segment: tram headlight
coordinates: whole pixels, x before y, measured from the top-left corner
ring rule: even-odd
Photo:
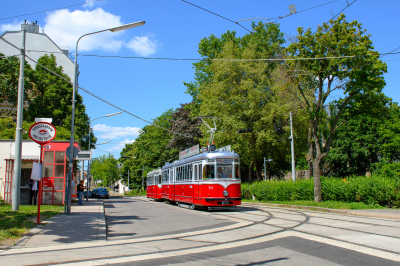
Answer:
[[[229,195],[228,191],[226,190],[223,191],[223,196],[226,197]]]

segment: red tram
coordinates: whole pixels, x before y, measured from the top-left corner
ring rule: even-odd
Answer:
[[[148,173],[147,198],[162,199],[185,204],[192,208],[197,206],[216,207],[227,207],[239,205],[241,204],[240,160],[239,155],[233,152],[225,151],[218,151],[214,152],[207,152],[198,154],[182,160],[167,164],[162,168]]]
[[[147,198],[160,199],[161,199],[161,169],[157,169],[152,171],[147,174],[147,190],[146,188],[147,194]]]

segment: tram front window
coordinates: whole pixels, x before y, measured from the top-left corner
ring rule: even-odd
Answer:
[[[217,164],[217,178],[220,179],[232,179],[233,175],[232,177],[233,170],[232,172],[232,165],[230,164]]]
[[[205,165],[203,169],[203,179],[215,179],[215,166],[213,165]]]

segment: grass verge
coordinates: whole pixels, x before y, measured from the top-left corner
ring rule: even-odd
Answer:
[[[12,211],[12,205],[2,205],[0,208],[0,245],[4,244],[5,240],[10,240],[22,237],[23,235],[27,233],[29,229],[36,227],[37,211],[37,206],[31,205],[21,205],[19,211],[15,212]],[[65,206],[43,205],[41,207],[41,221],[45,220],[63,211]]]
[[[320,207],[324,208],[341,209],[349,209],[353,210],[360,209],[385,209],[385,207],[383,207],[377,204],[369,205],[366,204],[361,202],[356,202],[350,203],[334,201],[317,202],[304,200],[290,201],[269,201],[247,200],[241,200],[244,202],[266,203],[280,204],[291,205],[299,205],[303,206]]]

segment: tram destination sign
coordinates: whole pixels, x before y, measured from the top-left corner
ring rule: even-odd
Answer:
[[[56,129],[52,124],[45,122],[39,122],[33,125],[32,125],[30,129],[29,130],[29,135],[32,140],[41,145],[43,145],[49,142],[55,138],[56,134]]]
[[[184,150],[179,153],[179,160],[181,160],[192,156],[200,153],[200,148],[199,144],[196,145],[190,148]]]

